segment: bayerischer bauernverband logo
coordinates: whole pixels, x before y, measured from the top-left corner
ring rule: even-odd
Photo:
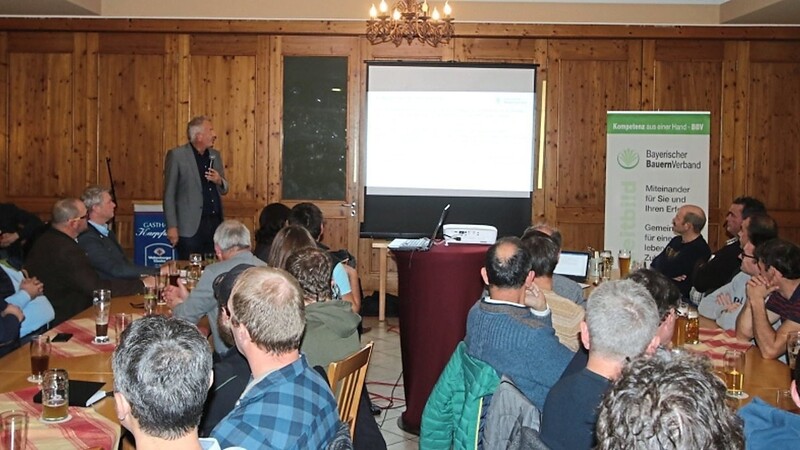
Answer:
[[[632,149],[628,148],[618,153],[617,157],[617,161],[620,167],[624,169],[633,169],[639,164],[640,160],[639,154]]]

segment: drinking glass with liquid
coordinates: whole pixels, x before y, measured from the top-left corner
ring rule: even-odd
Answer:
[[[687,314],[685,341],[686,344],[699,344],[699,315],[697,310],[693,308],[689,308]]]
[[[42,402],[43,408],[41,417],[44,422],[56,422],[66,420],[69,416],[68,411],[69,389],[69,379],[67,371],[63,369],[49,369],[44,375],[42,385]]]
[[[630,272],[631,266],[631,251],[626,249],[621,249],[618,253],[618,262],[620,273],[620,279],[626,278]]]
[[[673,348],[682,348],[686,342],[686,337],[689,307],[688,303],[681,301],[676,312],[676,316],[672,342]]]
[[[27,445],[28,420],[29,421],[27,412],[18,410],[12,410],[0,413],[0,448],[8,450],[25,450]]]
[[[93,304],[95,316],[96,336],[93,343],[101,344],[109,343],[108,328],[111,306],[111,291],[106,289],[102,289],[93,291]]]
[[[800,352],[800,330],[795,332],[790,332],[787,336],[787,355],[789,366],[791,369],[792,373],[794,373],[796,362],[797,357]]]
[[[745,353],[737,350],[729,350],[725,352],[723,364],[727,388],[726,395],[730,397],[739,399],[748,397],[743,390],[743,386],[745,366]]]
[[[41,383],[42,379],[42,374],[48,369],[51,350],[51,346],[50,337],[43,335],[33,337],[30,343],[31,374],[27,380],[33,383]]]

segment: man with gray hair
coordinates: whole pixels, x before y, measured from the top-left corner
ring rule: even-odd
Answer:
[[[97,289],[110,289],[113,296],[120,296],[138,294],[143,291],[144,285],[139,279],[129,280],[122,279],[102,280],[92,267],[88,258],[76,241],[79,234],[86,230],[88,215],[86,206],[77,198],[66,198],[56,202],[52,211],[51,225],[34,243],[25,260],[25,267],[30,275],[38,278],[44,285],[44,294],[50,301],[55,311],[55,317],[50,326],[55,326],[87,308],[92,306],[93,291]]]
[[[108,225],[115,215],[116,204],[112,198],[109,190],[101,186],[94,185],[86,188],[80,198],[88,210],[88,228],[78,236],[78,243],[86,253],[92,266],[97,272],[101,279],[112,279],[116,278],[131,279],[138,279],[143,275],[155,275],[159,273],[159,268],[135,265],[125,254],[113,230]],[[151,276],[145,279],[145,284],[150,286],[154,285],[154,280]],[[164,266],[165,271],[168,266]]]
[[[233,220],[226,220],[219,225],[213,236],[215,252],[219,261],[206,267],[195,288],[190,293],[184,285],[180,283],[176,286],[169,286],[164,292],[164,297],[173,311],[174,316],[185,319],[193,323],[198,323],[203,316],[207,316],[213,338],[215,352],[221,355],[225,353],[229,348],[220,337],[218,326],[218,306],[214,296],[213,287],[213,282],[219,275],[229,271],[239,264],[248,264],[256,266],[265,266],[265,263],[252,254],[250,249],[251,241],[251,236],[247,227],[239,221]]]
[[[212,435],[224,446],[240,446],[248,449],[263,448],[294,449],[323,449],[332,441],[340,426],[336,402],[327,383],[307,362],[300,349],[306,322],[303,294],[298,282],[283,270],[265,267],[249,268],[237,278],[226,306],[233,336],[237,347],[247,360],[252,372],[252,378],[233,409],[212,431]]]
[[[625,361],[642,353],[654,351],[660,341],[656,333],[660,320],[655,301],[644,287],[631,280],[605,282],[595,289],[587,303],[586,320],[581,322],[581,341],[589,351],[588,363],[582,371],[562,378],[550,390],[544,406],[540,437],[552,450],[563,449],[576,450],[593,448],[596,444],[594,437],[597,409],[612,380],[618,377]]]
[[[188,260],[190,253],[207,253],[213,251],[212,235],[223,219],[221,196],[227,194],[229,188],[224,171],[224,165],[219,151],[212,148],[217,136],[210,119],[204,115],[192,118],[187,125],[188,143],[168,151],[166,155],[164,170],[164,187],[163,202],[168,238],[177,251],[179,259]]]
[[[202,410],[212,378],[212,356],[206,340],[193,325],[180,319],[154,316],[134,321],[122,334],[119,344],[115,350],[112,361],[115,406],[120,423],[134,435],[137,449],[177,450],[202,448],[197,431]],[[219,448],[218,444],[211,439],[204,442],[203,448]]]
[[[652,356],[641,356],[626,364],[620,376],[606,393],[599,410],[597,426],[597,450],[636,449],[646,450],[679,449],[701,449],[722,450],[745,449],[745,443],[741,420],[727,403],[725,395],[726,389],[725,383],[713,373],[709,359],[682,351],[674,352],[659,348]]]

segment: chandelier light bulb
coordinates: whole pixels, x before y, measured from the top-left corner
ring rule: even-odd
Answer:
[[[372,5],[369,12],[370,17],[373,19],[377,18],[377,10],[374,4],[372,4]]]
[[[381,0],[379,7],[380,12],[383,14],[387,13],[388,9],[388,6],[385,0]]]
[[[401,18],[401,14],[399,10],[397,9],[395,9],[393,13],[393,19],[396,20],[400,20]]]
[[[445,17],[449,18],[452,12],[452,10],[447,1],[446,1],[444,6],[443,9],[443,10]]]
[[[432,16],[431,16],[434,21],[438,21],[440,18],[440,13],[439,13],[437,8],[435,6],[433,10]]]

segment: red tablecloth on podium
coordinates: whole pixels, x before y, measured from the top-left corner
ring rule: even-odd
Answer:
[[[402,428],[410,432],[418,432],[425,404],[435,384],[457,345],[465,336],[467,312],[481,296],[484,287],[480,272],[488,246],[478,245],[455,245],[445,246],[440,243],[427,252],[394,252],[398,267],[400,335],[406,408],[399,421]]]

